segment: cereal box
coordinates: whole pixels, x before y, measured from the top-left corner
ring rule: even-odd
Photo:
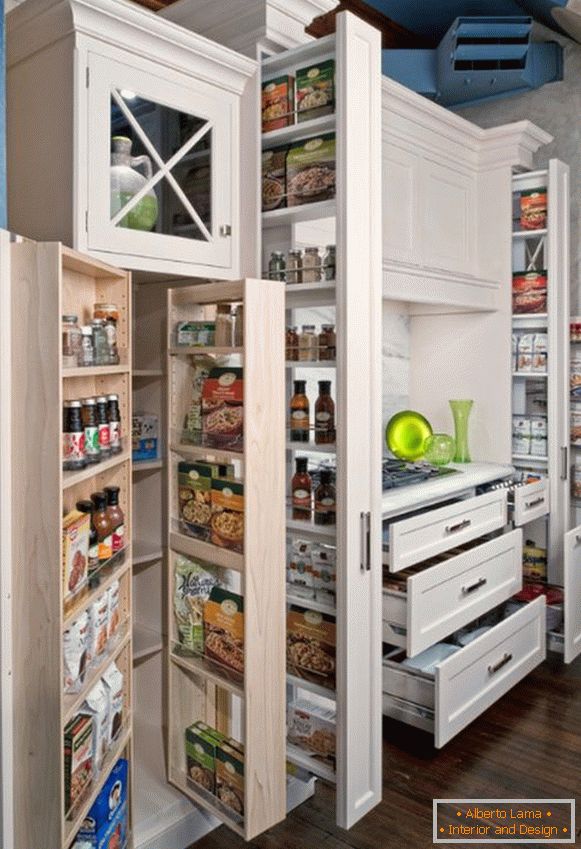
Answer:
[[[88,586],[88,559],[90,528],[91,519],[89,514],[74,510],[66,515],[63,520],[63,573],[64,595],[65,601],[70,601]]]
[[[323,201],[335,197],[336,184],[336,174],[335,133],[329,133],[297,143],[290,148],[287,157],[287,205],[291,207],[313,202]]]
[[[211,542],[218,546],[242,552],[244,544],[244,486],[242,482],[227,478],[214,478],[212,482],[211,497]]]
[[[224,743],[217,749],[216,768],[216,795],[221,802],[241,817],[244,813],[244,753]]]
[[[132,418],[132,457],[133,461],[157,459],[158,455],[158,418],[156,414],[142,413],[135,413]]]
[[[262,132],[264,133],[294,124],[294,78],[288,74],[266,81],[262,85]]]
[[[315,65],[297,70],[296,81],[296,94],[297,116],[298,122],[300,122],[330,114],[334,111],[335,92],[335,63],[333,58]]]
[[[216,752],[220,743],[206,724],[202,722],[197,722],[186,729],[186,759],[187,779],[188,783],[198,785],[208,792],[214,794],[215,790],[215,768]]]
[[[65,813],[74,812],[75,808],[83,798],[86,791],[92,781],[93,773],[93,724],[91,716],[84,714],[78,714],[67,725],[64,732],[64,760],[65,782]]]
[[[210,597],[204,606],[204,652],[207,657],[241,674],[244,672],[244,615],[243,598],[239,595],[219,587],[214,587],[211,592]]]
[[[264,150],[262,154],[262,211],[268,211],[286,206],[286,163],[288,147],[278,147],[268,150]]]
[[[128,763],[126,759],[119,759],[113,768],[103,787],[84,821],[78,834],[79,839],[86,840],[91,849],[123,849],[126,844],[128,832]]]
[[[303,610],[292,606],[287,615],[287,670],[292,674],[331,689],[335,688],[336,656],[336,630],[335,621],[332,616],[309,610]]]
[[[310,702],[305,699],[298,699],[289,704],[287,714],[287,735],[289,742],[315,755],[321,760],[334,766],[336,751],[336,715],[334,710],[325,708]]]
[[[204,444],[213,447],[220,447],[241,448],[243,433],[243,369],[235,367],[218,367],[211,370],[209,376],[204,382],[202,397],[202,431]]]

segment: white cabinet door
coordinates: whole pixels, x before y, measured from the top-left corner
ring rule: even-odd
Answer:
[[[420,199],[421,205],[420,214],[422,241],[423,263],[426,267],[468,274],[475,273],[475,230],[477,202],[475,189],[476,179],[475,174],[469,175],[448,165],[426,157],[422,162]]]
[[[564,591],[565,595],[564,616],[564,629],[565,635],[564,658],[566,663],[572,662],[581,652],[581,525],[565,534],[564,551]]]
[[[421,160],[419,156],[408,149],[386,140],[383,145],[382,160],[383,251],[385,259],[417,265],[421,264],[421,255],[417,226],[419,203],[418,195],[421,177],[420,172]]]
[[[86,178],[88,182],[87,240],[89,250],[137,257],[143,260],[169,260],[219,269],[228,269],[233,262],[234,195],[237,176],[233,150],[237,137],[237,102],[233,95],[176,73],[160,75],[155,65],[144,59],[129,65],[110,57],[88,53],[88,142]],[[127,159],[127,143],[116,141],[120,137],[131,140],[131,159]],[[113,169],[110,162],[112,145],[119,148]]]

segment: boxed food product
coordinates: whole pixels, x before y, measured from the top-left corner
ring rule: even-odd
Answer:
[[[528,372],[532,371],[533,361],[533,355],[535,334],[522,334],[519,339],[518,348],[518,366],[517,371]]]
[[[523,436],[513,435],[512,442],[512,450],[514,455],[529,455],[531,451],[531,440],[530,436]]]
[[[99,773],[109,746],[109,703],[107,691],[103,682],[99,681],[88,694],[83,708],[84,712],[92,717],[93,721],[93,763],[95,775]]]
[[[278,147],[268,150],[264,150],[262,154],[262,211],[268,211],[285,207],[287,202],[287,147]]]
[[[320,759],[334,765],[336,752],[336,715],[335,710],[315,704],[306,699],[298,699],[289,704],[287,714],[287,735],[289,742],[317,755]]]
[[[271,80],[265,81],[262,85],[261,101],[262,117],[262,132],[264,133],[294,124],[294,78],[290,75],[283,75]]]
[[[515,372],[518,366],[517,358],[518,354],[518,337],[516,334],[512,334],[512,371]]]
[[[132,455],[133,461],[152,460],[157,459],[158,455],[158,415],[147,413],[135,413],[132,417]]]
[[[335,688],[336,656],[336,625],[332,616],[309,610],[304,610],[291,606],[287,616],[287,669],[292,674],[331,689]]]
[[[571,356],[570,365],[570,378],[571,396],[576,397],[581,396],[581,355],[577,353],[573,353]]]
[[[312,559],[315,590],[315,594],[318,601],[334,604],[336,597],[336,549],[331,546],[323,544],[314,544],[312,547]]]
[[[239,750],[227,744],[223,744],[217,749],[215,766],[216,778],[216,795],[221,802],[241,817],[244,813],[244,754]]]
[[[533,347],[532,372],[546,372],[548,364],[548,337],[547,333],[534,334]]]
[[[287,203],[289,207],[335,198],[336,182],[336,168],[335,134],[330,133],[294,144],[289,150],[287,157]]]
[[[208,377],[204,382],[202,397],[202,429],[204,444],[213,447],[220,447],[241,448],[243,443],[243,369],[234,367],[220,367],[212,369]]]
[[[216,327],[215,322],[201,321],[182,321],[177,323],[176,328],[176,346],[203,347],[212,347],[215,343],[215,331]]]
[[[204,652],[207,657],[216,661],[240,674],[244,673],[244,611],[243,598],[239,595],[219,587],[214,587],[211,591],[209,599],[204,606]]]
[[[244,544],[244,486],[242,482],[227,478],[214,478],[212,482],[211,499],[211,542],[216,545],[237,551],[242,552]]]
[[[64,687],[65,693],[78,693],[83,684],[88,663],[87,651],[89,627],[89,620],[87,612],[83,612],[68,628],[63,634],[63,653]]]
[[[571,430],[571,439],[572,443],[577,444],[581,444],[581,409],[576,409],[572,409],[570,414]]]
[[[117,736],[123,724],[123,704],[124,698],[123,687],[124,677],[114,661],[106,670],[102,679],[107,692],[108,702],[109,721],[108,726],[108,747],[111,745]]]
[[[88,583],[88,559],[90,528],[91,519],[89,514],[74,510],[67,514],[63,520],[63,584],[65,601],[70,601],[86,588]]]
[[[512,294],[513,314],[535,314],[547,312],[547,290],[548,280],[546,271],[534,271],[513,273]]]
[[[211,496],[214,468],[211,464],[195,463],[181,461],[178,465],[178,496],[180,523],[185,531],[190,535],[200,539],[207,540],[210,532],[211,510]]]
[[[187,779],[188,783],[198,785],[210,793],[215,794],[215,776],[216,752],[221,743],[204,722],[197,722],[187,728],[185,734],[186,761]]]
[[[548,453],[548,442],[546,437],[537,437],[535,438],[531,438],[530,445],[530,450],[531,456],[546,458]]]
[[[288,545],[288,581],[291,591],[297,596],[304,598],[314,598],[315,594],[314,576],[311,555],[311,544],[307,541],[297,539],[293,539]]]
[[[113,638],[117,632],[120,622],[120,582],[117,580],[110,585],[108,592],[108,638],[109,640]]]
[[[201,444],[202,438],[202,395],[204,382],[208,378],[211,371],[215,364],[214,358],[205,356],[196,356],[191,370],[192,394],[190,407],[185,417],[183,434],[182,438],[186,441],[192,442],[197,445]]]
[[[522,230],[534,230],[546,228],[547,222],[547,189],[543,187],[521,192],[520,201],[520,222]]]
[[[64,732],[64,762],[65,784],[65,814],[73,814],[77,805],[82,799],[92,781],[93,775],[93,728],[92,717],[86,714],[78,713],[67,725]]]
[[[78,838],[88,841],[88,845],[94,849],[125,849],[128,833],[128,763],[126,759],[119,759],[112,769],[110,774],[92,806],[79,831]]]
[[[105,592],[89,606],[88,610],[89,622],[88,651],[88,659],[91,664],[97,662],[100,656],[105,650],[108,640],[109,593]]]
[[[547,438],[548,432],[547,416],[533,416],[530,421],[531,430],[530,431],[532,438]]]
[[[335,91],[335,63],[332,58],[315,65],[300,69],[296,72],[296,93],[297,115],[298,122],[304,121],[330,114],[334,111]]]
[[[183,556],[176,556],[174,568],[174,613],[177,635],[181,650],[186,652],[203,653],[204,647],[204,635],[203,618],[204,606],[210,597],[212,589],[219,584],[217,577],[197,563]]]
[[[531,436],[532,426],[531,418],[527,416],[523,416],[513,415],[512,420],[512,430],[514,436],[529,437]]]
[[[536,545],[533,541],[527,540],[523,548],[523,577],[531,580],[540,581],[546,581],[547,577],[547,550]]]

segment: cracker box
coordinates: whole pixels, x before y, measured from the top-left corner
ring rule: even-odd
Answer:
[[[262,132],[264,133],[294,124],[294,78],[290,75],[283,75],[276,78],[266,81],[262,85],[261,99],[262,119]]]
[[[298,699],[289,704],[287,712],[287,735],[289,742],[316,756],[320,760],[334,766],[336,753],[336,715],[334,710],[325,708],[310,702],[306,699]]]
[[[212,482],[211,497],[211,542],[218,546],[236,551],[242,552],[244,545],[244,486],[242,482],[227,478],[214,478]]]
[[[313,574],[316,599],[323,603],[335,604],[336,596],[336,550],[334,547],[322,544],[314,544],[311,550]]]
[[[91,849],[123,849],[126,844],[128,829],[128,763],[126,759],[119,759],[113,768],[103,787],[84,821],[78,834],[79,839],[86,840]]]
[[[335,63],[332,58],[317,64],[300,69],[296,73],[296,97],[297,121],[301,122],[333,113],[335,101]]]
[[[262,151],[262,211],[268,211],[286,206],[286,168],[288,147],[278,147]]]
[[[214,587],[211,592],[210,598],[204,607],[204,652],[207,657],[240,674],[244,673],[244,616],[243,597],[220,587]]]
[[[287,549],[288,565],[288,578],[289,588],[295,596],[314,599],[315,595],[315,584],[314,573],[311,550],[311,545],[308,541],[297,539],[293,539],[288,545]]]
[[[132,455],[133,461],[155,460],[158,456],[158,419],[157,415],[146,413],[135,413],[132,418]]]
[[[242,752],[224,743],[217,749],[216,768],[216,795],[221,802],[240,816],[244,816],[244,756]]]
[[[211,370],[209,376],[204,382],[202,397],[202,432],[204,444],[211,447],[219,447],[242,448],[243,440],[243,370],[238,367],[218,367]]]
[[[188,783],[202,788],[211,794],[215,794],[215,769],[216,751],[223,740],[218,739],[214,730],[202,722],[197,722],[186,729],[186,757],[187,779]]]
[[[89,514],[74,510],[66,515],[63,520],[63,585],[65,601],[70,601],[86,589],[88,582],[88,562],[90,527],[91,519]]]
[[[67,725],[64,732],[64,762],[65,784],[65,813],[74,813],[77,806],[82,800],[92,781],[93,773],[93,725],[92,716],[80,713],[76,715]]]
[[[537,546],[531,541],[527,541],[523,547],[523,577],[529,580],[540,581],[547,581],[547,550]]]
[[[317,202],[334,198],[336,189],[336,172],[335,133],[330,133],[296,143],[289,150],[287,157],[287,205],[291,207],[313,202]]]
[[[287,668],[289,673],[296,676],[331,689],[335,689],[336,655],[336,625],[332,616],[309,610],[305,610],[292,606],[287,615]]]

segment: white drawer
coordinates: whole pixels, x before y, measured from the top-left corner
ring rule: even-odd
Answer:
[[[522,531],[518,529],[479,545],[409,577],[406,583],[407,593],[383,591],[383,641],[406,648],[408,656],[414,656],[508,599],[522,589]]]
[[[425,729],[432,711],[436,748],[443,746],[542,662],[546,655],[545,597],[539,597],[525,607],[521,608],[469,644],[438,664],[432,676],[402,666],[403,652],[394,652],[390,659],[384,659],[383,682],[383,710],[385,714]]]
[[[461,544],[477,538],[504,526],[507,521],[507,494],[505,490],[498,490],[457,502],[392,523],[389,527],[389,570],[394,572],[399,571]]]
[[[516,488],[514,492],[513,500],[514,508],[513,518],[515,526],[522,526],[534,520],[542,517],[548,514],[550,509],[548,480],[544,479],[540,481]]]

